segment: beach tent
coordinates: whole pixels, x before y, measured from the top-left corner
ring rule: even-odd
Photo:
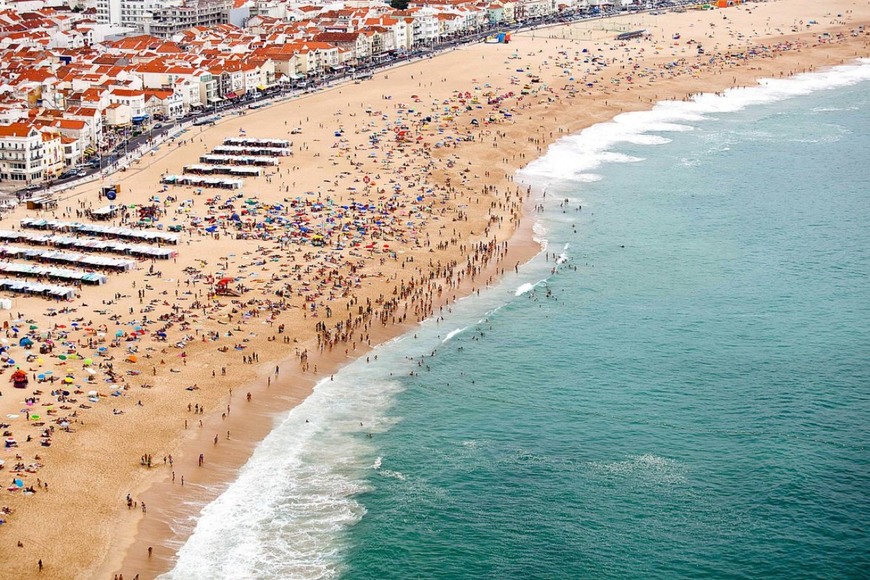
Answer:
[[[735,6],[742,4],[742,0],[717,0],[716,4],[715,4],[717,8],[723,8]]]

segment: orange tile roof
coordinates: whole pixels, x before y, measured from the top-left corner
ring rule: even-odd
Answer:
[[[144,95],[144,91],[140,90],[123,89],[119,88],[114,88],[111,92],[112,95],[123,97],[135,97]]]
[[[85,128],[86,124],[84,121],[71,119],[57,119],[53,124],[55,127],[73,130],[81,130]]]
[[[8,125],[0,126],[0,137],[26,137],[35,129],[31,124],[27,123],[16,122]]]

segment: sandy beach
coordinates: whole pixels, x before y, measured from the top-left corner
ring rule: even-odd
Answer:
[[[67,303],[12,295],[12,309],[2,313],[7,379],[18,366],[30,378],[27,388],[0,387],[0,421],[4,426],[3,473],[6,477],[0,543],[5,577],[100,578],[152,578],[169,569],[198,509],[222,491],[276,421],[336,369],[517,267],[540,251],[531,234],[532,193],[512,176],[560,138],[624,112],[652,107],[655,102],[754,84],[759,78],[780,77],[845,63],[868,55],[870,8],[866,2],[798,0],[656,16],[635,15],[516,33],[511,43],[469,46],[383,72],[359,83],[350,82],[239,114],[228,113],[214,126],[192,127],[124,171],[64,193],[57,211],[39,213],[21,208],[3,218],[0,229],[41,234],[51,233],[23,227],[21,219],[38,217],[59,222],[90,222],[86,212],[109,203],[98,196],[102,186],[117,184],[128,216],[101,225],[133,226],[140,207],[156,207],[161,225],[179,230],[175,258],[138,261],[132,271],[109,273],[106,285],[81,287],[81,297]],[[291,152],[234,191],[161,185],[161,177],[196,163],[229,138],[288,140]],[[617,43],[617,32],[648,29],[650,37]],[[215,295],[215,283],[225,279],[233,295]]]

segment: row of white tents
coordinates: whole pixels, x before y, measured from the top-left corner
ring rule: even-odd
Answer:
[[[241,188],[243,184],[243,180],[239,179],[224,179],[212,178],[188,175],[164,175],[161,179],[161,183],[169,185],[182,185],[228,189],[232,190]]]
[[[54,235],[38,234],[23,231],[5,230],[0,230],[0,240],[23,243],[29,243],[39,245],[49,245],[61,248],[73,248],[86,251],[108,252],[129,255],[139,258],[170,259],[177,255],[176,251],[166,248],[137,244],[130,244],[114,241]]]
[[[195,164],[184,166],[183,173],[187,174],[206,175],[227,175],[243,177],[259,177],[261,173],[260,169],[256,167],[250,167],[234,165]]]
[[[225,155],[242,155],[267,156],[276,157],[287,156],[291,153],[289,149],[263,146],[247,146],[225,145],[221,145],[213,148],[213,153]]]
[[[223,140],[223,145],[231,146],[252,147],[263,147],[285,149],[289,149],[291,146],[291,142],[287,140],[266,138],[250,138],[242,136],[243,137],[228,137]]]
[[[179,236],[176,234],[114,226],[104,226],[93,224],[36,218],[23,218],[21,222],[22,227],[33,229],[47,229],[55,231],[62,231],[120,239],[124,239],[162,243],[166,243],[174,245],[178,244]]]
[[[0,289],[16,293],[35,295],[40,295],[46,297],[52,297],[62,299],[72,299],[76,297],[77,293],[77,289],[73,287],[61,286],[30,282],[14,279],[0,278]]]
[[[4,245],[0,247],[0,256],[31,261],[42,262],[60,263],[76,265],[81,267],[108,270],[123,272],[134,269],[136,262],[130,259],[114,258],[104,256],[54,250],[45,250],[33,248]]]
[[[23,277],[47,278],[60,280],[68,282],[78,282],[96,285],[101,285],[107,282],[108,278],[104,275],[92,272],[27,264],[11,263],[6,263],[0,262],[0,272]]]
[[[262,156],[249,156],[227,155],[206,154],[199,157],[200,162],[205,164],[236,165],[273,166],[279,165],[279,161],[276,157]]]

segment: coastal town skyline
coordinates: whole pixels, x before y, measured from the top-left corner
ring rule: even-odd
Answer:
[[[82,163],[94,161],[102,168],[102,155],[118,158],[124,153],[118,146],[147,131],[150,136],[165,123],[294,88],[304,88],[357,71],[369,70],[446,43],[457,43],[481,33],[561,17],[602,14],[597,3],[560,4],[532,1],[483,4],[471,2],[419,4],[400,11],[380,2],[308,4],[236,2],[237,7],[218,3],[220,18],[192,22],[175,16],[167,18],[174,28],[161,30],[134,18],[129,21],[114,17],[128,10],[93,8],[26,5],[0,13],[0,27],[6,30],[1,50],[8,56],[2,136],[6,148],[22,147],[32,152],[24,163],[6,163],[0,174],[0,183],[12,186],[36,186],[76,177]]]

